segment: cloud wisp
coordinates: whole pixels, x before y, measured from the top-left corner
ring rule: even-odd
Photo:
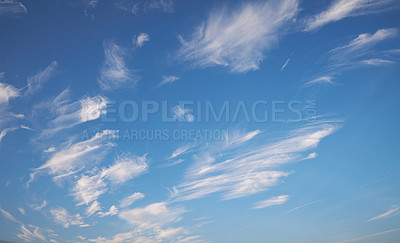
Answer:
[[[325,25],[330,23],[335,22],[348,17],[352,17],[364,15],[384,12],[400,6],[398,1],[392,0],[386,0],[382,1],[378,0],[333,0],[331,4],[328,9],[316,15],[309,18],[305,21],[305,31],[314,31],[319,29]]]
[[[134,36],[133,41],[134,46],[137,47],[143,47],[144,43],[150,41],[150,36],[146,33],[141,33],[137,36]]]
[[[45,68],[45,69],[38,72],[34,75],[28,78],[27,89],[25,93],[25,95],[31,95],[40,90],[45,83],[53,76],[57,67],[57,61],[53,61],[50,65]]]
[[[19,16],[27,12],[27,8],[20,2],[16,0],[4,0],[0,1],[0,16]]]
[[[280,205],[286,203],[286,202],[289,198],[289,195],[282,195],[278,196],[272,197],[266,200],[255,203],[253,209],[259,209],[275,205]]]
[[[213,11],[209,16],[206,21],[196,28],[195,32],[187,40],[180,35],[178,37],[181,43],[181,47],[178,53],[178,57],[182,60],[191,63],[192,67],[206,68],[212,66],[226,66],[231,72],[246,72],[258,69],[260,64],[265,57],[265,53],[276,45],[280,37],[284,35],[288,25],[293,21],[298,11],[298,0],[285,0],[281,1],[275,1],[248,3],[244,4],[234,11],[231,11],[225,8]]]
[[[99,79],[98,77],[98,82],[100,86],[103,90],[114,90],[120,88],[133,88],[136,84],[140,78],[135,72],[128,67],[127,60],[129,53],[128,49],[118,45],[112,41],[105,40],[103,44],[105,60],[101,69]]]
[[[395,208],[391,209],[386,212],[371,218],[368,220],[366,221],[369,222],[373,221],[387,217],[397,212],[400,208],[400,207]]]
[[[38,173],[46,173],[53,176],[54,181],[76,173],[83,166],[89,163],[94,163],[102,159],[107,149],[115,145],[115,144],[110,141],[110,138],[114,138],[117,136],[115,130],[104,130],[104,131],[93,136],[90,139],[74,143],[64,145],[62,149],[52,154],[50,158],[44,164],[37,168],[31,174],[31,178],[28,183],[28,186]]]
[[[309,153],[302,155],[307,151],[316,147],[323,138],[333,133],[337,129],[337,125],[328,123],[324,123],[303,128],[293,132],[292,137],[287,138],[275,143],[267,144],[252,145],[246,146],[250,141],[255,139],[255,136],[251,136],[247,133],[243,134],[243,142],[239,143],[230,143],[225,142],[222,148],[215,145],[208,145],[213,146],[194,156],[195,160],[191,167],[186,171],[184,182],[172,188],[171,201],[182,201],[200,198],[204,197],[210,194],[219,192],[223,194],[222,198],[225,200],[249,196],[269,189],[269,188],[278,184],[280,180],[290,175],[290,172],[281,171],[276,168],[280,165],[303,160],[309,158]]]
[[[171,75],[172,76],[163,76],[163,77],[162,81],[158,84],[157,88],[159,88],[165,85],[173,83],[181,78],[177,77],[179,76],[175,76]]]
[[[82,123],[98,119],[101,115],[106,114],[106,108],[108,103],[108,99],[99,95],[91,97],[84,97],[77,101],[73,102],[70,101],[70,93],[69,89],[66,89],[55,97],[47,101],[38,104],[34,106],[34,112],[37,113],[43,111],[49,112],[52,118],[46,125],[42,132],[41,137],[49,137],[65,129],[70,128]]]

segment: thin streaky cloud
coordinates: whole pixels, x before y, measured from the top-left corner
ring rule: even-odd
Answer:
[[[184,106],[182,105],[177,105],[173,107],[172,106],[171,110],[173,113],[173,117],[179,121],[193,122],[195,118],[190,109],[184,108]]]
[[[171,201],[185,201],[204,197],[217,192],[223,193],[223,200],[234,199],[256,194],[260,192],[265,191],[276,185],[284,178],[290,175],[290,173],[278,170],[277,166],[303,160],[310,154],[304,155],[302,154],[308,150],[317,147],[321,139],[335,132],[338,126],[334,124],[329,124],[323,123],[321,124],[307,127],[294,131],[292,136],[275,143],[267,144],[263,144],[256,146],[242,144],[238,147],[233,145],[235,149],[225,146],[220,149],[211,150],[211,148],[218,148],[217,144],[210,144],[205,147],[203,151],[194,156],[195,160],[191,167],[186,170],[184,182],[172,188],[171,193]],[[232,151],[226,154],[225,151]]]
[[[399,31],[395,28],[391,28],[389,29],[379,29],[373,34],[369,33],[365,33],[358,35],[355,39],[351,40],[348,44],[335,48],[330,51],[333,55],[333,57],[341,56],[346,55],[352,54],[351,55],[357,54],[357,56],[364,53],[362,52],[369,49],[378,43],[388,39],[396,37]]]
[[[0,1],[0,16],[18,16],[27,12],[27,8],[20,2],[16,0],[4,0]]]
[[[131,205],[137,201],[142,199],[146,196],[144,194],[139,192],[135,192],[135,193],[122,199],[119,206],[121,208],[125,208]]]
[[[386,212],[371,218],[366,222],[370,222],[375,220],[384,218],[389,216],[390,215],[391,215],[396,212],[400,209],[400,207],[396,207],[398,208],[391,209]]]
[[[305,83],[306,86],[318,84],[329,84],[334,85],[334,82],[332,80],[335,78],[331,76],[322,76],[324,77],[320,77],[309,81]]]
[[[133,88],[139,80],[140,78],[134,71],[129,68],[127,63],[127,59],[130,55],[128,49],[116,44],[112,41],[106,40],[103,43],[104,54],[105,56],[105,60],[101,69],[99,79],[98,77],[98,82],[100,86],[103,90],[115,90],[119,88]]]
[[[67,145],[58,151],[52,154],[50,158],[42,165],[34,170],[31,174],[31,178],[28,182],[28,184],[34,180],[35,176],[39,173],[46,173],[53,176],[57,176],[67,174],[79,168],[84,165],[89,163],[93,163],[101,159],[108,148],[109,148],[115,145],[110,141],[110,138],[115,138],[117,132],[113,130],[104,130],[104,131],[95,135],[89,139]]]
[[[181,47],[178,53],[178,58],[183,61],[189,62],[193,68],[204,68],[212,66],[226,66],[230,71],[241,73],[259,69],[260,64],[264,60],[266,52],[274,47],[297,14],[299,2],[296,0],[285,0],[281,1],[274,1],[245,3],[235,10],[231,11],[225,8],[216,10],[211,12],[207,20],[197,27],[190,37],[186,39],[178,34],[178,38],[181,43]]]
[[[18,238],[23,240],[27,242],[34,241],[32,240],[37,239],[41,241],[42,242],[47,242],[47,240],[45,236],[39,232],[39,227],[37,226],[31,225],[25,226],[23,223],[22,225],[21,223],[20,228],[21,233],[16,235]],[[28,227],[33,229],[34,230],[29,230]]]
[[[399,7],[398,1],[394,0],[383,0],[385,1],[377,0],[334,0],[326,10],[316,15],[306,19],[304,31],[312,31],[317,30],[327,24],[335,22],[348,17],[352,17],[370,14],[381,13],[381,12],[391,10]]]
[[[11,85],[4,83],[0,83],[0,104],[8,104],[9,100],[16,97],[20,96],[20,94],[19,90],[15,88]]]
[[[304,207],[315,204],[316,203],[326,200],[328,198],[324,198],[322,199],[321,199],[307,203],[303,204],[292,209],[286,212],[286,214],[290,213]]]
[[[137,36],[134,36],[133,40],[135,48],[136,47],[143,47],[144,43],[150,41],[150,36],[146,33],[141,33]]]
[[[158,84],[157,88],[159,88],[167,84],[170,84],[180,79],[178,76],[174,76],[172,75],[170,76],[163,76],[163,80]]]
[[[387,60],[378,58],[371,58],[373,59],[368,59],[361,61],[363,64],[375,66],[381,66],[394,64],[397,63],[391,60]]]
[[[45,68],[45,69],[38,72],[34,75],[28,78],[27,89],[25,93],[25,95],[31,95],[40,90],[45,83],[53,76],[57,67],[58,66],[57,61],[53,61],[50,65]]]
[[[271,206],[276,205],[280,205],[286,203],[289,198],[289,195],[281,195],[279,196],[275,196],[270,198],[266,200],[255,203],[253,209],[260,209]]]
[[[15,217],[5,210],[0,207],[0,211],[6,219],[10,220],[11,221],[16,223],[20,223],[20,221],[18,221]]]
[[[288,58],[285,62],[281,68],[280,72],[281,71],[282,71],[286,68],[290,61],[290,58]]]
[[[62,225],[64,228],[68,228],[73,225],[84,226],[85,224],[83,221],[83,217],[79,214],[72,214],[68,212],[65,208],[60,207],[58,208],[54,208],[50,210],[50,214],[51,214],[55,223],[58,224]]]
[[[354,242],[366,240],[372,238],[386,234],[394,232],[400,231],[400,228],[395,228],[397,229],[393,229],[376,233],[359,237],[357,238],[346,240],[335,242],[338,243],[343,243]]]
[[[73,102],[70,99],[70,93],[69,89],[64,89],[60,94],[49,100],[38,104],[34,106],[34,114],[45,112],[52,117],[52,118],[41,132],[40,138],[46,137],[50,137],[61,131],[75,126],[82,123],[98,119],[102,115],[106,114],[107,103],[109,102],[107,98],[99,95],[91,97],[86,96],[77,101]]]

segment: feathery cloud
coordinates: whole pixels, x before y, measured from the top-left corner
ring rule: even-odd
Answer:
[[[5,218],[11,221],[16,223],[20,223],[15,217],[5,210],[1,208],[0,207],[0,212],[2,213]]]
[[[145,156],[140,157],[136,156],[132,156],[124,155],[126,156],[121,156],[116,159],[113,165],[109,166],[108,168],[104,168],[99,172],[98,172],[93,175],[83,175],[76,181],[74,186],[72,190],[75,200],[78,201],[78,205],[88,205],[96,200],[108,190],[108,185],[107,180],[114,184],[121,184],[134,178],[146,172],[148,167],[147,165]],[[100,209],[97,206],[96,209]]]
[[[289,198],[289,196],[287,195],[279,195],[281,196],[276,196],[272,197],[269,199],[255,203],[255,207],[254,205],[253,209],[259,209],[275,205],[280,205],[286,203],[286,202]]]
[[[394,64],[395,62],[391,60],[387,60],[378,58],[370,58],[372,59],[368,59],[361,61],[363,64],[375,66],[380,66]]]
[[[138,37],[134,36],[133,41],[135,47],[141,47],[145,44],[143,43],[150,41],[150,36],[146,33],[141,33],[137,36]]]
[[[44,235],[42,235],[39,231],[39,227],[37,226],[32,225],[28,225],[28,227],[33,228],[33,231],[29,230],[24,224],[21,224],[20,227],[21,233],[16,235],[18,238],[23,240],[27,242],[33,241],[35,239],[42,240],[40,241],[45,242],[47,241]]]
[[[57,61],[53,61],[50,65],[45,68],[45,69],[38,72],[34,75],[28,78],[27,90],[24,95],[31,95],[36,92],[40,90],[45,83],[54,75],[57,65]]]
[[[80,101],[71,102],[69,97],[70,93],[69,89],[66,89],[55,97],[45,102],[40,103],[34,106],[34,112],[35,114],[41,111],[46,111],[47,114],[52,116],[53,119],[48,122],[42,132],[41,137],[51,136],[60,131],[65,129],[70,128],[82,123],[98,119],[101,115],[106,114],[106,110],[108,102],[108,99],[102,96],[85,97],[79,100]],[[51,113],[48,114],[47,110]]]
[[[290,58],[288,58],[285,62],[281,68],[281,71],[283,71],[289,63],[290,62]]]
[[[389,29],[381,29],[377,30],[374,34],[366,33],[361,34],[357,37],[347,44],[338,47],[330,51],[334,59],[347,59],[350,55],[352,59],[360,56],[366,54],[364,53],[378,43],[388,39],[393,38],[397,35],[398,31],[394,27]]]
[[[396,213],[400,208],[400,207],[395,208],[391,209],[386,212],[371,218],[368,220],[366,221],[368,222],[375,221],[373,220],[381,219],[393,214],[394,213]]]
[[[119,217],[125,220],[129,223],[135,225],[141,229],[148,229],[165,226],[165,225],[179,221],[181,218],[181,214],[185,213],[184,209],[180,207],[170,207],[164,202],[160,202],[158,203],[154,203],[141,208],[136,208],[128,210],[122,211],[119,213]]]
[[[335,242],[338,243],[343,243],[354,242],[361,241],[372,238],[378,236],[394,232],[400,231],[400,228],[395,228],[397,229],[393,229],[380,232],[368,235],[362,236],[357,238],[346,240]]]
[[[0,83],[0,105],[3,104],[8,104],[9,100],[16,97],[20,96],[19,90],[18,90],[11,85],[6,84],[4,83]]]
[[[335,78],[331,76],[323,76],[318,78],[317,78],[309,81],[305,83],[305,85],[309,85],[322,84],[329,84],[333,85],[335,83],[332,80]]]
[[[385,11],[391,10],[395,7],[399,7],[398,1],[394,0],[383,0],[385,1],[377,0],[334,0],[328,8],[328,9],[306,20],[306,24],[305,31],[311,31],[316,30],[327,24],[332,22],[336,22],[344,18],[364,15],[378,13]]]
[[[194,120],[194,116],[189,109],[184,108],[184,106],[182,105],[177,105],[173,107],[171,109],[174,115],[174,118],[178,120],[178,121],[182,121],[193,122]]]
[[[135,15],[137,15],[142,12],[147,12],[149,11],[156,10],[168,13],[173,13],[174,11],[174,4],[172,0],[144,0],[140,1],[118,0],[119,1],[115,1],[114,5],[119,9],[123,11],[129,12]]]
[[[228,67],[233,72],[245,72],[258,69],[261,62],[265,57],[264,53],[274,47],[278,41],[280,37],[284,35],[288,25],[293,21],[298,11],[298,0],[284,0],[282,1],[254,2],[243,4],[240,9],[230,12],[226,9],[217,10],[211,13],[205,23],[201,24],[192,35],[189,40],[185,40],[180,34],[178,37],[182,45],[178,52],[178,56],[185,61],[191,62],[193,67],[198,67],[202,68],[220,65]]]
[[[115,205],[112,205],[107,212],[99,212],[99,216],[102,217],[109,216],[113,216],[117,214],[118,214],[119,210],[118,209]]]
[[[157,88],[159,88],[167,84],[173,83],[174,82],[180,79],[179,77],[175,76],[163,76],[163,80],[158,84]]]
[[[27,10],[25,6],[20,2],[16,0],[3,0],[1,1],[0,2],[0,16],[18,16],[27,12]]]
[[[243,197],[255,194],[266,190],[275,185],[283,178],[287,177],[290,173],[277,170],[276,167],[286,163],[304,160],[308,155],[303,153],[317,146],[322,139],[337,130],[337,125],[326,123],[321,124],[313,125],[295,131],[292,136],[275,143],[269,144],[263,144],[256,146],[252,145],[246,146],[246,143],[241,143],[239,147],[229,146],[218,149],[216,145],[208,145],[214,148],[206,147],[203,153],[195,157],[196,159],[192,166],[186,172],[185,181],[177,186],[173,187],[171,198],[174,201],[182,201],[200,198],[213,193],[222,192],[225,200]]]
[[[104,41],[103,44],[105,59],[102,68],[100,72],[100,77],[98,78],[98,82],[100,86],[103,90],[113,90],[124,87],[125,88],[131,88],[135,86],[140,77],[138,76],[127,66],[126,59],[128,56],[128,50],[118,45],[112,41]]]
[[[112,130],[105,130],[102,132],[97,134],[90,139],[71,144],[64,146],[64,148],[57,152],[53,153],[49,160],[45,163],[39,167],[35,169],[33,173],[31,173],[31,178],[28,184],[34,179],[35,175],[39,173],[46,172],[53,176],[68,175],[75,170],[80,169],[80,167],[84,165],[89,163],[93,163],[102,159],[105,151],[115,145],[111,142],[107,140],[110,138],[116,138],[116,131]]]
[[[60,208],[55,208],[50,210],[50,212],[52,216],[55,223],[60,224],[65,228],[69,228],[70,225],[77,225],[84,226],[83,217],[78,214],[73,215],[68,212],[65,208],[59,207]]]
[[[144,198],[145,196],[144,194],[139,192],[135,192],[135,193],[129,196],[122,199],[119,206],[121,208],[125,208],[131,205],[135,202]]]

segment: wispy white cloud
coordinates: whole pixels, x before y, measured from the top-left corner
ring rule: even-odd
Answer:
[[[378,13],[385,11],[391,10],[399,7],[398,1],[394,0],[333,0],[328,8],[324,11],[314,16],[307,19],[306,24],[305,31],[312,31],[320,28],[325,25],[329,23],[336,22],[342,19],[349,17],[353,17],[363,15]]]
[[[33,208],[35,211],[39,211],[41,210],[48,205],[48,202],[46,200],[42,200],[44,201],[40,204],[34,204],[30,205],[32,209]]]
[[[108,185],[107,180],[114,184],[120,184],[130,180],[146,172],[148,167],[147,165],[145,156],[140,157],[136,156],[131,156],[126,155],[118,157],[115,161],[114,164],[98,172],[94,172],[94,175],[83,175],[76,181],[74,186],[72,190],[74,196],[79,205],[88,205],[96,200],[103,194],[108,191]],[[100,209],[97,206],[96,209]]]
[[[395,228],[397,229],[393,229],[376,233],[359,237],[357,238],[346,240],[335,242],[338,243],[345,243],[352,242],[363,241],[372,238],[382,235],[394,232],[400,231],[400,228]]]
[[[73,195],[76,201],[78,201],[78,205],[84,205],[82,204],[88,205],[98,199],[100,195],[104,194],[107,190],[107,183],[98,175],[90,176],[86,175],[82,175],[75,183],[75,184],[72,190],[73,192],[72,196]],[[93,210],[89,210],[90,213]],[[89,208],[93,206],[93,205],[89,207]],[[98,209],[97,206],[96,209]]]
[[[45,236],[39,232],[39,227],[37,226],[32,225],[28,225],[28,227],[33,229],[33,231],[28,229],[25,225],[21,224],[20,227],[21,233],[16,235],[18,238],[23,240],[27,242],[30,242],[36,239],[43,241],[41,242],[46,242],[47,240]]]
[[[72,224],[73,225],[85,226],[82,216],[79,215],[81,214],[77,214],[73,215],[68,212],[65,208],[59,207],[60,208],[55,208],[50,210],[50,212],[52,216],[55,223],[60,224],[65,228],[69,228]]]
[[[281,71],[283,71],[289,63],[290,62],[290,58],[288,58],[285,62],[281,68]]]
[[[135,1],[123,0],[119,0],[114,3],[117,8],[123,11],[124,11],[137,15],[141,13],[156,10],[156,11],[160,11],[168,13],[173,13],[174,11],[174,4],[173,0],[141,0]]]
[[[366,52],[378,43],[388,39],[393,38],[397,35],[398,31],[394,27],[389,29],[380,29],[376,31],[376,32],[372,34],[368,33],[364,33],[359,35],[354,39],[349,42],[349,43],[342,46],[337,47],[330,51],[334,59],[346,59],[351,56],[352,59],[366,54]]]
[[[322,84],[329,84],[334,85],[334,82],[332,80],[335,78],[331,76],[323,76],[318,78],[317,78],[309,81],[305,83],[305,85],[309,85]]]
[[[280,205],[286,203],[286,202],[289,198],[289,196],[287,195],[279,195],[281,196],[276,196],[272,197],[269,199],[258,202],[254,205],[253,209],[259,209],[275,205]]]
[[[174,76],[170,75],[172,76],[163,76],[163,80],[158,84],[157,88],[164,86],[164,85],[172,83],[180,79],[178,76]]]
[[[19,15],[27,12],[27,8],[20,2],[16,0],[3,0],[1,1],[0,2],[0,16],[8,15],[9,16],[19,16]]]
[[[121,208],[125,208],[131,205],[135,202],[144,198],[145,196],[144,194],[139,192],[135,192],[135,193],[129,196],[122,199],[119,206]]]
[[[359,35],[350,41],[335,48],[329,51],[325,69],[319,77],[306,82],[305,81],[305,86],[320,84],[335,84],[332,80],[346,70],[363,67],[366,65],[371,65],[380,66],[390,64],[391,61],[382,59],[376,56],[385,54],[385,51],[378,52],[373,49],[379,43],[397,36],[398,32],[397,28],[391,28],[389,29],[380,29],[373,33],[364,33]],[[366,55],[370,59],[364,59]]]
[[[25,215],[26,214],[24,208],[18,207],[19,212],[23,215]]]
[[[65,145],[59,151],[52,154],[49,160],[41,166],[35,169],[31,175],[31,179],[28,184],[33,180],[36,174],[45,172],[53,176],[65,175],[70,173],[89,163],[94,163],[102,159],[105,151],[114,145],[110,140],[110,138],[116,138],[116,131],[112,130],[104,130],[103,132],[97,133],[90,139],[71,144]]]
[[[40,90],[45,83],[54,75],[57,65],[57,61],[53,61],[50,65],[45,68],[45,69],[38,72],[34,75],[28,78],[27,91],[26,89],[25,95],[30,95]]]
[[[371,218],[368,220],[366,221],[369,222],[373,221],[375,220],[384,218],[397,212],[400,208],[400,207],[396,207],[398,208],[394,208],[387,211],[386,212]]]
[[[171,109],[174,115],[174,118],[178,120],[178,121],[182,121],[193,122],[194,120],[194,115],[192,114],[190,109],[185,109],[183,105],[177,105],[173,107]]]
[[[104,90],[114,90],[120,88],[127,88],[135,86],[140,77],[134,73],[134,71],[129,68],[127,64],[127,58],[129,54],[128,50],[118,45],[112,41],[104,41],[103,45],[105,58],[98,80],[100,87]]]
[[[170,207],[164,202],[160,202],[158,203],[154,203],[141,208],[136,208],[122,211],[118,214],[120,218],[125,220],[129,223],[138,227],[141,229],[148,229],[165,226],[171,223],[177,222],[181,220],[181,216],[186,210],[180,207]]]
[[[234,149],[230,146],[217,149],[218,146],[210,144],[205,150],[195,157],[195,161],[191,167],[186,171],[185,181],[172,189],[171,201],[180,201],[194,199],[203,197],[212,193],[222,192],[224,200],[243,197],[255,194],[264,191],[277,184],[282,179],[288,176],[290,173],[275,169],[280,165],[306,159],[309,154],[303,154],[307,151],[316,147],[323,138],[336,131],[338,125],[326,123],[312,125],[295,131],[292,136],[275,143],[267,144],[262,143],[258,145],[250,144],[247,147],[245,142]]]
[[[378,58],[372,58],[370,59],[362,60],[361,62],[364,64],[368,65],[377,66],[381,66],[388,65],[396,63],[395,62],[391,60],[387,60]]]
[[[134,36],[133,41],[134,46],[137,47],[142,47],[146,41],[147,42],[150,41],[150,36],[146,33],[140,33],[138,36]]]
[[[8,104],[9,100],[16,97],[20,96],[20,94],[19,90],[15,88],[11,85],[3,83],[0,83],[0,105],[3,104]]]
[[[298,11],[298,0],[285,0],[281,1],[253,2],[244,4],[238,9],[234,11],[230,11],[226,8],[215,11],[211,13],[206,21],[200,25],[188,40],[179,35],[178,37],[182,45],[177,55],[184,61],[191,62],[194,67],[206,67],[219,65],[226,66],[233,72],[245,72],[258,69],[261,62],[265,57],[265,52],[274,47],[277,43],[280,37],[285,34],[287,27],[294,19]]]
[[[107,212],[99,212],[99,216],[102,217],[109,216],[113,216],[117,214],[118,214],[119,210],[118,209],[115,205],[112,205]]]
[[[146,161],[146,157],[144,156],[140,157],[136,156],[125,156],[125,155],[117,158],[114,164],[108,168],[102,170],[101,175],[102,178],[105,178],[116,184],[123,183],[136,177],[146,172],[148,168]]]
[[[106,110],[108,102],[108,99],[102,96],[84,97],[77,101],[73,102],[70,99],[70,93],[69,89],[66,89],[55,97],[47,101],[38,104],[34,106],[34,110],[35,116],[38,112],[45,111],[47,116],[51,116],[52,119],[47,123],[45,128],[42,131],[41,137],[49,137],[65,129],[70,128],[82,123],[98,119],[101,115],[106,114]]]
[[[0,212],[2,213],[5,218],[11,221],[16,223],[20,223],[15,217],[5,210],[1,208],[0,207]]]
[[[17,129],[16,127],[10,127],[12,128],[7,128],[3,129],[0,133],[0,144],[2,140],[4,137],[5,137],[7,133],[11,132]]]
[[[168,159],[173,159],[187,152],[195,146],[191,144],[186,144],[181,146],[180,146],[174,151],[172,153],[169,157]]]
[[[90,216],[94,214],[95,212],[100,211],[101,211],[101,207],[99,202],[98,201],[94,201],[90,206],[86,208],[86,212],[87,216]]]

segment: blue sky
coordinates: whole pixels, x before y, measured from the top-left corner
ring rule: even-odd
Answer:
[[[400,238],[400,205],[398,152],[400,131],[399,124],[400,5],[398,1],[350,0],[312,1],[284,0],[280,1],[112,0],[28,1],[0,0],[0,237],[1,242],[398,242]]]

